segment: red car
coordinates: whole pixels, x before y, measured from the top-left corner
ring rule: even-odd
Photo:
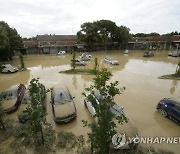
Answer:
[[[16,111],[21,103],[23,97],[26,89],[25,85],[21,84],[20,85],[16,85],[11,87],[5,91],[0,93],[0,101],[2,102],[2,106],[4,110],[4,113],[11,113]]]

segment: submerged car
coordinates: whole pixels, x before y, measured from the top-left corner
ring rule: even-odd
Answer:
[[[2,102],[2,106],[4,110],[4,113],[10,113],[15,112],[18,108],[22,101],[22,99],[24,95],[26,89],[25,85],[21,84],[19,85],[17,85],[13,86],[5,91],[0,93],[0,101]]]
[[[157,105],[156,108],[160,113],[162,115],[165,117],[167,117],[177,122],[178,123],[180,123],[180,100],[179,100],[176,98],[165,98],[161,100],[160,100]]]
[[[58,55],[62,55],[66,54],[66,51],[60,51],[56,54]]]
[[[22,100],[22,102],[18,110],[18,115],[17,113],[18,118],[21,123],[27,123],[25,122],[29,120],[29,119],[28,115],[24,112],[28,106],[31,102],[30,95],[29,97],[29,93],[30,92],[26,91]],[[41,104],[42,105],[44,109],[46,109],[45,106],[46,90],[44,85],[42,84],[41,83],[39,87],[40,87]]]
[[[123,133],[125,137],[127,142],[125,144],[121,147],[116,148],[116,146],[115,145],[111,145],[111,148],[114,149],[129,149],[134,147],[138,144],[136,144],[133,142],[128,142],[129,141],[129,137],[136,138],[138,138],[138,132],[136,128],[134,126],[130,120],[128,120],[128,123],[123,123],[123,125],[119,124],[118,125],[117,119],[115,122],[117,127],[115,129],[116,132],[119,133]],[[96,91],[92,94],[93,98],[93,103],[85,98],[84,100],[84,104],[86,108],[87,108],[91,115],[94,119],[97,124],[98,122],[98,118],[94,115],[96,115],[96,110],[94,106],[94,105],[98,105],[103,97],[102,96],[98,91]],[[125,115],[124,110],[123,112],[123,107],[118,106],[115,102],[111,103],[113,104],[111,108],[110,109],[111,112],[117,116]],[[88,94],[85,95],[88,97]]]
[[[13,66],[10,64],[6,64],[2,65],[2,73],[13,73],[18,71],[18,68]]]
[[[54,121],[59,124],[66,123],[67,123],[75,119],[77,115],[76,114],[76,108],[74,103],[73,98],[70,93],[68,89],[65,85],[61,85],[63,86],[53,87],[53,88],[51,92],[51,100],[53,116]]]
[[[80,57],[86,57],[90,59],[92,58],[92,54],[91,56],[88,52],[85,52],[81,54]]]
[[[172,55],[170,56],[175,57],[180,57],[180,52],[176,51],[172,52]]]
[[[145,51],[143,57],[153,57],[155,55],[150,51]]]
[[[87,64],[85,62],[80,60],[81,59],[76,59],[75,61],[75,65],[80,66],[85,66]],[[72,66],[72,62],[71,60],[71,64]]]
[[[91,60],[92,56],[93,55],[91,55],[86,52],[87,53],[82,53],[79,57],[79,59],[83,61],[87,61]]]
[[[168,52],[168,56],[172,56],[173,52]]]
[[[124,53],[124,54],[128,54],[129,52],[129,50],[125,50]]]
[[[88,61],[92,59],[86,56],[79,56],[79,59],[82,61]]]
[[[119,62],[112,57],[111,57],[107,55],[106,55],[104,59],[105,62],[112,65],[119,65]]]

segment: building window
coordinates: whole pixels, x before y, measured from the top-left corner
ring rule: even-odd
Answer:
[[[48,42],[39,42],[39,45],[42,46],[47,46],[48,44]]]
[[[51,47],[52,46],[56,45],[56,42],[50,42]]]

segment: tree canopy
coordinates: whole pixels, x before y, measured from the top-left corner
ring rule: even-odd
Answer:
[[[24,42],[25,41],[36,41],[37,39],[38,38],[33,36],[31,37],[24,37],[22,38]]]
[[[124,26],[117,26],[116,23],[110,20],[98,20],[98,21],[82,23],[80,31],[77,32],[77,36],[79,41],[87,43],[88,46],[91,47],[95,44],[101,44],[105,49],[106,51],[106,44],[110,42],[110,43],[114,42],[118,42],[118,44],[127,43],[130,38],[131,35],[129,33],[130,29]]]
[[[0,60],[11,60],[13,55],[13,51],[19,51],[23,46],[23,44],[21,36],[18,34],[16,29],[15,28],[11,28],[8,24],[3,21],[0,21],[0,58],[1,56]]]
[[[115,128],[117,127],[115,122],[117,119],[118,123],[124,124],[123,123],[123,122],[127,122],[127,117],[123,114],[119,115],[115,115],[112,111],[111,113],[111,107],[115,104],[114,99],[114,97],[122,92],[124,90],[117,88],[118,84],[120,84],[116,81],[112,83],[108,83],[112,75],[107,69],[103,69],[97,73],[93,80],[93,84],[89,87],[85,89],[87,91],[86,92],[82,94],[84,95],[86,100],[92,103],[92,107],[93,106],[95,110],[95,114],[94,118],[98,118],[97,123],[90,123],[90,125],[87,121],[83,121],[84,126],[88,126],[91,130],[91,133],[88,133],[89,139],[91,143],[93,153],[104,154],[108,154],[110,151],[110,146],[112,138],[112,136],[116,133]],[[98,104],[94,96],[95,92],[96,92],[98,91],[101,97],[98,100]]]
[[[175,31],[170,33],[165,34],[163,35],[167,36],[180,35],[180,32]]]
[[[173,32],[161,35],[160,34],[156,32],[152,32],[147,34],[148,33],[139,33],[133,34],[133,37],[148,37],[161,36],[167,36],[180,35],[180,32],[175,31]]]
[[[148,34],[144,33],[137,33],[132,36],[136,37],[149,37],[160,36],[160,34],[155,32],[153,32]]]

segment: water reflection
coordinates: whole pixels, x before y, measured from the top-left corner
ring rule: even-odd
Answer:
[[[0,91],[2,91],[14,85],[20,84],[21,83],[26,85],[28,84],[28,80],[30,77],[30,71],[28,70],[24,70],[26,71],[20,71],[16,73],[10,74],[0,74]]]
[[[173,95],[175,91],[178,86],[178,80],[173,80],[170,88],[170,94],[172,94]]]
[[[76,90],[77,88],[77,79],[76,75],[73,75],[72,82],[75,88]]]
[[[162,130],[166,132],[167,135],[165,136],[173,136],[174,132],[173,131],[177,132],[177,129],[179,129],[178,126],[179,128],[178,124],[171,120],[162,116],[158,111],[155,111],[154,114],[154,119],[157,123],[157,125],[161,127]],[[170,129],[166,129],[170,127],[171,127],[173,128]],[[177,133],[178,137],[180,135],[178,131],[178,135]],[[157,135],[159,136],[160,135],[161,137],[161,134]]]

